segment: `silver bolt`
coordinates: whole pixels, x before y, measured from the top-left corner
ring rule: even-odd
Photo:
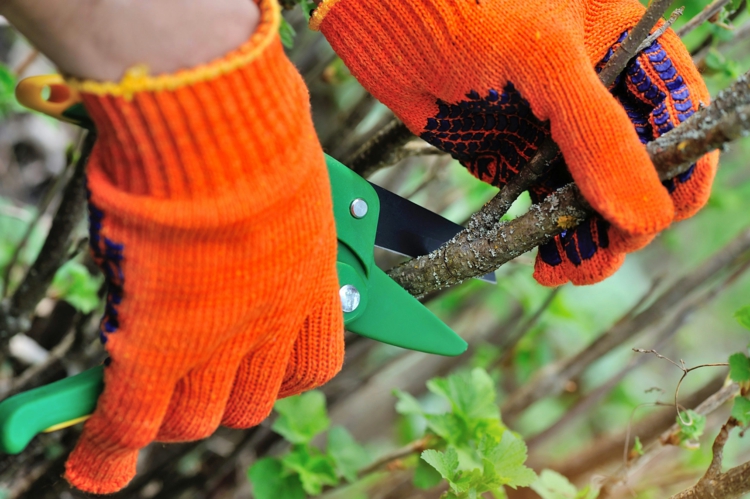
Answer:
[[[356,287],[352,285],[345,285],[340,288],[339,294],[342,305],[343,312],[347,313],[352,312],[357,309],[360,303],[360,294]]]
[[[359,219],[365,217],[368,212],[368,204],[364,199],[358,198],[351,202],[350,208],[350,212],[353,217]]]

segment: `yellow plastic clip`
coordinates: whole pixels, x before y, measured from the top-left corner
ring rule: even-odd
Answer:
[[[77,90],[70,88],[61,76],[57,74],[36,76],[23,79],[17,86],[15,92],[16,97],[20,104],[30,109],[41,112],[57,119],[76,124],[80,124],[78,120],[63,113],[82,101]],[[49,96],[45,100],[44,95],[45,89],[49,89]]]

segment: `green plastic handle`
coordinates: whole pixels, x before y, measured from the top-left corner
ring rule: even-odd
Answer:
[[[0,450],[5,453],[14,454],[21,452],[38,433],[55,430],[72,424],[91,414],[95,408],[97,399],[103,388],[103,366],[98,366],[79,374],[30,391],[13,396],[0,403]]]

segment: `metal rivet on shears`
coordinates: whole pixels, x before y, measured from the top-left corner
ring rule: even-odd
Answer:
[[[353,200],[350,206],[350,212],[353,217],[359,219],[365,217],[368,212],[368,204],[364,199],[358,198]]]
[[[360,294],[356,287],[352,285],[345,285],[340,288],[339,294],[342,305],[343,312],[346,313],[352,312],[357,309],[360,303]]]

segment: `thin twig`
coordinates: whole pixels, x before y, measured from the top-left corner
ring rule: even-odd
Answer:
[[[720,12],[731,0],[715,0],[707,6],[697,15],[676,31],[677,35],[682,38],[702,24]]]
[[[750,253],[750,227],[692,272],[678,280],[645,309],[634,316],[629,321],[617,323],[583,350],[575,355],[538,372],[533,378],[518,390],[507,397],[501,408],[502,414],[507,418],[521,411],[543,397],[553,396],[561,392],[568,381],[577,377],[591,364],[607,353],[646,328],[658,323],[677,306],[689,299],[690,295],[718,273],[732,266],[740,259]]]
[[[66,168],[57,178],[51,188],[47,190],[44,197],[39,205],[33,218],[28,224],[7,265],[2,280],[2,290],[0,293],[0,298],[5,298],[9,294],[12,273],[22,251],[25,247],[34,229],[53,201],[63,186],[68,180],[68,168]]]
[[[388,465],[389,464],[416,453],[420,453],[429,448],[430,444],[434,442],[435,437],[431,435],[427,435],[396,450],[383,456],[372,463],[363,468],[358,471],[357,476],[362,477]]]
[[[80,155],[72,175],[65,188],[60,205],[54,217],[45,242],[37,258],[27,272],[25,277],[12,296],[0,303],[0,339],[5,340],[17,332],[28,328],[28,315],[33,312],[37,304],[43,297],[58,268],[64,263],[69,251],[73,231],[84,215],[85,201],[85,169],[95,141],[95,134],[90,132],[85,137]],[[7,348],[7,341],[3,341],[4,348]]]
[[[643,50],[647,48],[655,41],[665,33],[684,12],[684,7],[679,7],[681,8],[676,9],[664,23],[644,40],[638,48],[636,52],[639,53]]]
[[[691,372],[698,369],[708,367],[728,367],[729,363],[712,363],[695,366],[687,369],[683,359],[678,363],[659,353],[654,349],[644,350],[646,349],[633,348],[632,350],[637,353],[647,353],[655,355],[656,357],[667,361],[679,368],[683,373],[676,387],[674,395],[674,406],[678,417],[683,424],[690,424],[690,422],[684,420],[678,406],[678,399],[680,386],[687,375]]]

